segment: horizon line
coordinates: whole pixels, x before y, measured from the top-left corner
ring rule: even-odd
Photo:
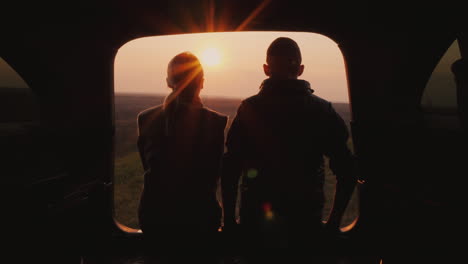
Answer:
[[[148,92],[139,92],[119,91],[114,91],[114,95],[139,95],[154,96],[165,97],[169,94],[154,93]],[[251,96],[243,97],[233,97],[229,96],[211,95],[202,95],[200,96],[203,100],[203,98],[210,99],[222,99],[239,100],[243,100]],[[338,103],[349,104],[349,101],[332,101],[325,99],[328,101],[332,103]]]

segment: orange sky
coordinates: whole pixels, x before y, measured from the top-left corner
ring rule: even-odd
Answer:
[[[127,43],[119,49],[115,59],[115,92],[152,93],[167,95],[170,91],[165,82],[167,64],[171,58],[183,51],[190,51],[199,57],[202,61],[205,74],[205,82],[202,96],[245,98],[258,92],[258,88],[262,80],[266,78],[262,66],[265,62],[267,46],[275,39],[281,36],[289,37],[295,40],[301,48],[303,60],[305,67],[304,74],[299,78],[309,81],[316,94],[332,102],[348,102],[348,96],[344,62],[341,52],[335,42],[324,36],[313,33],[287,32],[229,32],[227,33],[203,33],[150,37],[137,39]],[[211,66],[203,63],[204,53],[208,49],[219,50],[219,64]]]

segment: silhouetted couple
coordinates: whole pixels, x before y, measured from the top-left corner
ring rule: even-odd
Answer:
[[[222,204],[224,215],[223,233],[228,234],[227,238],[238,237],[239,248],[246,249],[312,247],[312,243],[322,238],[323,230],[338,231],[340,222],[356,182],[353,166],[353,157],[347,146],[348,134],[347,127],[330,103],[314,94],[307,81],[298,79],[304,70],[299,47],[292,39],[282,37],[273,41],[267,51],[267,64],[262,65],[268,78],[261,85],[259,93],[243,101],[240,106],[229,130],[226,142],[227,152],[224,154],[224,133],[227,117],[203,106],[199,96],[204,83],[202,65],[192,53],[184,52],[174,57],[168,65],[167,82],[172,91],[162,105],[145,110],[138,117],[139,138],[138,145],[145,172],[144,187],[139,210],[140,225],[146,240],[155,246],[154,251],[160,251],[157,247],[186,250],[194,249],[211,251],[219,248],[221,241],[217,238],[222,216],[221,205],[217,200],[216,191],[220,178],[222,189]],[[322,223],[324,171],[324,155],[329,156],[331,168],[337,177],[337,182],[333,209],[326,225]],[[237,220],[236,207],[241,209]]]

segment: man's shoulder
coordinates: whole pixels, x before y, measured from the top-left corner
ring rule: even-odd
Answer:
[[[256,94],[254,95],[253,95],[244,99],[244,100],[241,101],[243,102],[254,102],[260,99],[260,94]]]
[[[162,105],[158,105],[146,109],[140,112],[137,116],[138,121],[142,121],[146,119],[150,116],[159,115],[157,114],[161,113],[163,108]]]
[[[326,109],[330,108],[331,104],[329,101],[314,94],[309,94],[311,95],[308,95],[309,100],[309,104],[313,105],[317,107]]]
[[[331,107],[331,102],[316,95],[312,93],[309,93],[304,95],[305,98],[307,98],[307,103],[315,108],[328,109]],[[242,101],[241,105],[254,105],[260,101],[262,100],[262,96],[260,94],[256,94],[247,98]]]
[[[257,94],[249,97],[248,97],[241,101],[241,106],[252,105],[254,105],[258,103],[261,99],[261,95]]]

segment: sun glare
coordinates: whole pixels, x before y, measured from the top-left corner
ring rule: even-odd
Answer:
[[[206,66],[216,66],[220,64],[221,62],[221,55],[219,49],[215,48],[206,48],[201,54],[200,59],[203,65]]]

